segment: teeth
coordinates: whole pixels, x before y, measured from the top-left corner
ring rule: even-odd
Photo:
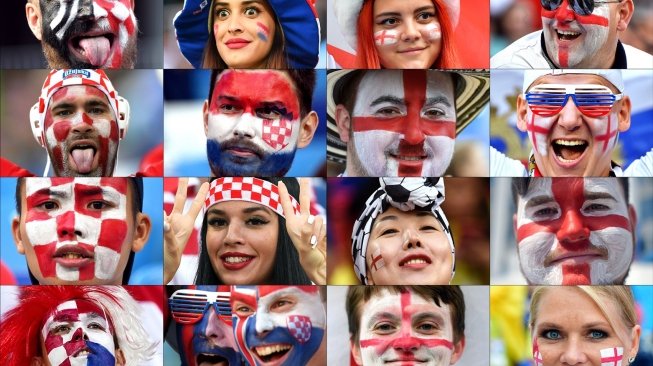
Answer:
[[[579,32],[565,31],[557,30],[558,34],[566,36],[577,36],[581,34]]]
[[[422,160],[422,158],[417,156],[397,156],[398,159],[402,160],[415,161]]]
[[[63,258],[68,259],[76,259],[83,258],[83,256],[77,253],[67,253],[63,255]]]
[[[278,352],[290,349],[290,345],[275,345],[271,346],[265,346],[255,347],[255,349],[256,353],[260,356],[265,356]]]
[[[77,354],[77,357],[81,356],[85,356],[89,354],[89,351],[85,350],[81,351]]]
[[[404,263],[404,265],[417,264],[424,264],[429,263],[423,259],[412,259],[407,262]]]
[[[559,145],[568,146],[576,146],[585,145],[585,141],[579,140],[556,140],[555,143]]]
[[[241,263],[246,261],[250,258],[246,257],[226,257],[225,260],[228,263]]]

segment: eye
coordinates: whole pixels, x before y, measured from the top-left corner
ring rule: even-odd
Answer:
[[[434,226],[428,225],[427,226],[423,226],[419,229],[421,230],[424,231],[438,231],[438,229]]]
[[[395,26],[399,24],[399,19],[395,18],[384,18],[386,19],[381,19],[377,24],[379,25],[393,27],[391,26]]]
[[[416,328],[418,330],[422,333],[428,334],[432,334],[436,332],[439,328],[437,324],[430,322],[426,322],[424,323],[418,324]]]
[[[541,334],[541,336],[547,339],[553,340],[557,340],[562,338],[560,333],[559,331],[554,329],[549,329],[551,330],[544,330]]]
[[[416,18],[418,21],[425,22],[429,22],[435,17],[435,13],[431,12],[421,12],[423,13],[419,13]]]
[[[280,119],[286,115],[287,113],[285,109],[280,108],[273,106],[267,106],[256,109],[257,117],[271,120],[276,120]]]
[[[67,325],[59,325],[52,329],[50,333],[52,334],[59,335],[68,333],[71,329],[71,327],[70,326],[66,324]]]
[[[208,225],[212,227],[224,227],[228,225],[228,221],[226,219],[222,218],[213,217],[208,220]]]
[[[106,111],[106,109],[101,107],[97,107],[97,106],[89,109],[88,112],[90,114],[104,114]]]
[[[258,8],[254,7],[247,7],[244,12],[245,15],[249,17],[256,17],[260,12],[260,10]]]
[[[241,304],[235,304],[233,310],[232,308],[232,313],[233,313],[239,316],[248,316],[254,313],[255,311],[254,309],[249,306]]]
[[[54,115],[60,117],[64,117],[73,115],[73,111],[66,109],[61,109],[54,112]]]
[[[591,211],[589,212],[596,211],[603,211],[610,210],[610,207],[606,205],[598,203],[594,203],[589,205],[584,208],[584,211]]]
[[[402,115],[403,114],[401,110],[399,108],[395,107],[385,107],[378,109],[375,113],[377,116],[385,118],[394,118]]]
[[[88,208],[95,210],[101,210],[103,209],[112,206],[108,203],[103,201],[93,201],[88,204]]]
[[[290,300],[283,298],[276,301],[271,305],[270,309],[273,310],[281,311],[293,305],[295,303]]]
[[[372,330],[376,333],[379,334],[384,335],[391,334],[396,330],[396,326],[394,324],[387,322],[383,322],[375,325]]]
[[[601,330],[595,329],[593,329],[589,331],[588,336],[589,338],[594,339],[603,339],[608,337],[608,334],[605,332]]]
[[[542,208],[537,210],[533,215],[536,217],[547,217],[556,215],[558,212],[557,208],[547,207],[546,208]]]
[[[396,229],[392,228],[391,229],[387,229],[382,231],[380,235],[381,236],[391,235],[400,232]]]
[[[60,206],[54,201],[47,201],[38,205],[37,207],[48,211],[57,209]]]
[[[94,322],[87,324],[87,328],[92,329],[100,330],[104,331],[105,329],[103,325],[99,323],[95,322]]]
[[[223,8],[221,9],[216,9],[215,16],[217,19],[222,20],[226,19],[229,15],[230,14],[228,10]]]
[[[425,111],[424,112],[424,116],[429,119],[438,119],[445,116],[447,114],[441,109],[435,108],[431,108]]]
[[[269,220],[264,219],[260,217],[252,217],[247,220],[246,223],[251,226],[260,226],[265,225],[269,223]]]
[[[221,106],[220,104],[219,110],[221,113],[228,114],[235,114],[240,112],[242,110],[237,105],[231,104],[222,104]]]

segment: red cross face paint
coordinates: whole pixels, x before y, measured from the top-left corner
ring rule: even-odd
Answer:
[[[352,161],[348,163],[358,175],[371,176],[442,176],[449,164],[453,153],[455,135],[456,115],[451,76],[444,72],[420,70],[381,70],[367,72],[360,82],[352,115],[353,144]]]
[[[92,365],[115,366],[115,348],[113,330],[110,322],[102,308],[89,301],[83,300],[72,300],[63,303],[58,306],[52,315],[47,318],[41,332],[49,364],[61,366],[69,365],[73,366]]]
[[[614,55],[614,47],[616,47],[616,26],[613,17],[616,12],[615,4],[609,4],[594,2],[594,11],[590,15],[582,16],[575,13],[572,9],[567,0],[563,0],[561,5],[556,9],[550,12],[542,7],[541,13],[545,43],[548,55],[558,68],[596,68],[600,67],[609,68],[611,65],[602,65],[601,62],[606,62],[603,56],[611,60]]]
[[[127,243],[131,240],[127,216],[127,178],[30,178],[25,181],[24,235],[28,238],[26,253],[31,269],[41,284],[66,283],[73,281],[85,281],[98,284],[119,282],[123,275],[117,269],[125,266],[130,247]]]
[[[411,292],[392,293],[385,289],[374,296],[362,306],[361,315],[359,340],[360,352],[363,366],[387,364],[395,364],[408,365],[420,364],[436,366],[441,365],[450,365],[454,348],[450,306],[440,301],[441,306],[437,306],[433,300],[427,300],[418,295]]]
[[[73,85],[59,89],[54,93],[50,101],[44,120],[44,139],[56,176],[111,176],[115,166],[119,141],[119,128],[107,98],[99,89],[86,85]]]
[[[516,232],[521,268],[529,284],[556,285],[601,285],[622,283],[629,269],[633,256],[633,228],[623,190],[615,178],[538,178],[530,181],[527,193],[519,198],[516,221]]]

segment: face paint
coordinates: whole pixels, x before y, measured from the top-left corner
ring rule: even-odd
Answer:
[[[300,110],[297,94],[288,76],[278,71],[238,71],[230,70],[222,73],[218,78],[209,108],[207,142],[207,154],[214,176],[283,176],[290,169],[296,149],[300,122]],[[263,82],[264,88],[244,90],[243,86]]]
[[[397,43],[398,37],[398,32],[394,30],[382,30],[374,33],[374,41],[377,46],[392,45]]]
[[[437,41],[441,39],[442,37],[441,33],[440,24],[438,23],[431,23],[427,25],[423,29],[422,33],[424,38],[428,39],[431,41]]]
[[[77,366],[87,365],[104,366],[115,366],[115,351],[116,347],[113,340],[113,329],[102,308],[87,300],[72,300],[60,304],[53,313],[46,321],[42,329],[42,337],[50,364],[60,366],[64,365]]]
[[[534,365],[535,366],[543,366],[543,362],[541,352],[540,354],[539,348],[536,341],[533,342],[532,350]]]
[[[256,22],[257,27],[258,25],[259,31],[257,34],[259,38],[263,41],[268,41],[269,33],[269,29],[267,26],[260,22]]]
[[[441,176],[448,166],[453,153],[456,118],[451,78],[445,73],[417,70],[394,71],[386,70],[374,72],[370,71],[365,74],[359,86],[352,121],[354,154],[366,176]]]
[[[66,281],[79,281],[96,279],[109,280],[116,276],[116,271],[128,230],[127,217],[127,180],[123,178],[32,178],[25,181],[26,200],[25,230],[35,253],[42,277],[55,278]]]
[[[382,256],[381,251],[377,246],[374,251],[372,255],[372,262],[371,267],[370,265],[372,271],[375,272],[384,267],[385,266],[385,262]]]
[[[234,315],[234,330],[237,344],[247,360],[252,365],[259,365],[269,362],[277,362],[281,365],[304,365],[311,359],[321,344],[326,324],[326,316],[317,286],[258,286],[258,290],[252,286],[233,286],[232,291],[232,311]],[[247,307],[251,311],[241,311]]]
[[[407,362],[420,360],[423,365],[450,365],[453,348],[453,330],[451,322],[449,305],[442,303],[439,307],[431,300],[427,300],[411,292],[392,293],[385,289],[380,293],[375,295],[363,306],[360,327],[360,349],[363,365],[375,365],[403,361]]]
[[[577,68],[581,67],[590,68],[592,59],[601,53],[602,48],[606,46],[610,32],[610,8],[608,4],[596,3],[592,14],[585,16],[577,15],[570,7],[567,0],[564,0],[558,8],[552,11],[548,11],[543,8],[541,12],[545,42],[548,54],[559,67],[566,68]]]
[[[623,358],[623,347],[614,347],[612,348],[600,349],[601,360],[601,366],[621,366]]]
[[[517,215],[517,239],[521,268],[529,283],[550,285],[611,284],[619,283],[627,273],[633,254],[633,244],[632,229],[624,194],[616,181],[612,179],[592,178],[543,178],[531,181],[527,194],[519,199]]]

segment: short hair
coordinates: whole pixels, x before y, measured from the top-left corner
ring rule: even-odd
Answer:
[[[441,302],[450,305],[450,314],[453,330],[453,342],[457,343],[464,337],[465,321],[465,306],[463,293],[458,285],[426,286],[364,286],[349,286],[346,297],[346,309],[349,327],[349,331],[351,339],[355,344],[359,343],[361,314],[363,305],[369,301],[374,296],[379,296],[385,288],[392,294],[408,291],[418,295],[426,300],[432,300],[439,307]]]
[[[303,118],[312,110],[312,101],[316,80],[316,73],[314,69],[288,69],[286,70],[271,70],[282,72],[287,74],[293,83],[297,93],[297,97],[300,105],[300,117]],[[211,74],[208,99],[209,103],[211,102],[212,96],[218,76],[223,72],[231,69],[214,69]]]
[[[512,180],[512,190],[513,200],[516,208],[517,207],[519,198],[524,196],[527,194],[530,187],[531,177],[513,177]],[[626,205],[629,203],[629,185],[628,178],[622,177],[610,177],[609,179],[616,179],[619,184],[622,188],[624,195]],[[607,179],[603,177],[598,177],[590,178],[586,177],[582,179]],[[550,178],[537,178],[540,179],[552,179]],[[577,179],[575,178],[568,178],[571,179]]]

